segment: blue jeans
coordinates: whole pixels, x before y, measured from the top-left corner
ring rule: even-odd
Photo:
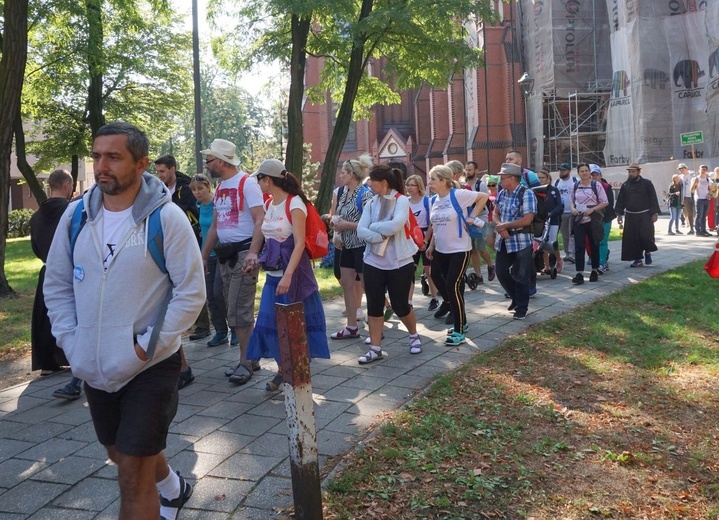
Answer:
[[[495,266],[496,270],[496,276],[505,291],[516,305],[516,311],[528,311],[530,282],[531,278],[531,271],[535,269],[532,254],[532,247],[531,245],[519,251],[510,253],[506,249],[506,241],[503,240],[501,246],[496,252]]]
[[[672,225],[674,224],[675,229],[678,233],[679,229],[679,218],[681,211],[681,207],[670,207],[670,219],[668,227],[668,231],[671,232],[672,230]]]
[[[696,210],[695,231],[698,233],[706,233],[707,229],[706,229],[708,210],[709,210],[710,202],[708,199],[700,199],[696,201]]]

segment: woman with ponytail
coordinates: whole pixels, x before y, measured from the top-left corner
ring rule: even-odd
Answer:
[[[266,204],[262,230],[265,241],[265,249],[260,258],[261,264],[266,273],[266,281],[262,292],[257,320],[249,341],[247,359],[274,358],[279,367],[281,361],[276,324],[275,303],[289,304],[301,301],[304,305],[306,332],[310,358],[330,358],[329,352],[324,311],[310,260],[305,250],[305,230],[308,201],[300,186],[299,180],[286,171],[282,162],[276,159],[264,160],[254,175],[264,194],[272,195]],[[283,382],[280,370],[266,386],[267,391],[276,391]],[[289,203],[289,211],[285,208]]]
[[[407,301],[407,296],[414,281],[414,256],[419,249],[405,229],[409,218],[410,204],[409,199],[404,196],[404,183],[400,171],[385,164],[374,166],[369,174],[369,186],[374,195],[366,204],[357,228],[357,236],[367,243],[364,254],[364,277],[370,340],[370,350],[358,359],[360,364],[366,364],[383,358],[381,343],[384,318],[385,291],[388,294],[392,309],[408,330],[410,354],[418,354],[422,352],[421,343],[416,327],[416,318],[412,308]]]

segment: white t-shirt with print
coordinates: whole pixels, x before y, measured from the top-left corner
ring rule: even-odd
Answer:
[[[573,190],[575,183],[575,178],[571,176],[565,180],[561,179],[561,178],[555,181],[555,186],[559,191],[561,196],[564,209],[563,213],[566,214],[571,213],[571,208],[570,203]]]
[[[265,238],[272,238],[282,243],[293,234],[292,223],[287,219],[286,210],[286,206],[287,198],[279,204],[270,203],[264,217],[262,227],[262,233]],[[290,205],[290,212],[295,209],[299,209],[307,216],[307,209],[305,204],[299,196],[293,196]]]
[[[103,263],[106,270],[115,253],[120,242],[133,226],[134,222],[132,219],[132,206],[124,210],[117,212],[110,211],[103,206],[101,212],[102,230]],[[144,238],[139,241],[144,246]],[[132,245],[132,241],[131,243],[126,245]],[[138,240],[133,241],[138,242]]]
[[[472,247],[471,238],[468,232],[463,228],[461,238],[459,234],[458,216],[449,195],[437,198],[431,208],[430,219],[433,227],[435,246],[435,250],[445,254],[470,251]],[[458,189],[454,191],[458,203],[466,215],[466,209],[474,204],[477,196],[476,192],[464,189]]]
[[[408,197],[410,204],[410,208],[414,215],[416,219],[418,226],[423,229],[427,229],[430,223],[429,219],[429,215],[427,212],[427,207],[431,208],[431,200],[427,199],[427,204],[425,207],[425,200],[424,195],[417,204],[412,203],[411,198]]]
[[[219,241],[223,243],[232,243],[244,241],[252,237],[254,224],[250,209],[259,206],[263,206],[263,197],[258,182],[253,178],[248,176],[243,187],[243,210],[239,210],[238,186],[242,177],[248,175],[242,171],[231,178],[220,183],[215,192],[214,200],[215,210],[217,214],[217,233]]]

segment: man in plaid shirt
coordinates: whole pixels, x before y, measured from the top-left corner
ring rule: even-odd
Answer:
[[[514,312],[513,319],[520,320],[525,318],[528,310],[531,272],[534,268],[532,256],[532,245],[533,237],[530,226],[537,209],[537,201],[531,189],[521,186],[522,172],[521,166],[505,163],[499,172],[501,189],[496,199],[493,219],[496,224],[496,232],[498,236],[496,244],[496,276],[511,300],[508,310]]]

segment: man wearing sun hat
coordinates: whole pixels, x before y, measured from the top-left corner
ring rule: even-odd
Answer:
[[[223,288],[227,309],[228,325],[235,330],[240,345],[240,359],[236,367],[224,373],[229,377],[234,375],[233,383],[244,384],[252,377],[253,370],[260,368],[258,364],[253,365],[246,357],[248,341],[254,327],[254,303],[259,266],[258,257],[263,241],[261,227],[264,215],[264,206],[262,192],[256,180],[238,168],[240,161],[233,143],[223,139],[215,139],[208,149],[202,150],[206,170],[212,177],[223,179],[215,190],[213,221],[208,232],[202,253],[203,259],[206,263],[213,249],[217,256],[223,283]]]
[[[525,318],[528,310],[531,280],[531,273],[534,269],[532,254],[533,233],[530,226],[537,209],[537,201],[531,189],[521,186],[522,167],[514,164],[504,163],[498,173],[502,189],[496,198],[493,219],[498,237],[496,245],[496,277],[512,301],[507,310],[514,311],[514,319],[520,320]]]
[[[621,261],[633,261],[630,267],[642,267],[653,262],[651,253],[657,250],[654,235],[654,224],[657,220],[660,210],[656,193],[652,182],[640,176],[641,166],[636,162],[629,165],[627,169],[628,179],[621,187],[616,200],[615,209],[618,222],[621,226],[626,215],[622,240],[622,250]]]

